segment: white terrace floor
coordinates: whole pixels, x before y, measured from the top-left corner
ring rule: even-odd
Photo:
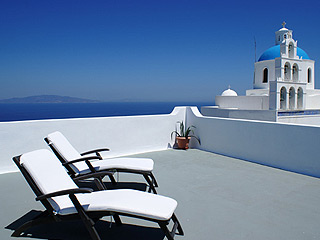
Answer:
[[[176,239],[195,240],[217,239],[222,240],[255,240],[320,239],[320,179],[297,174],[255,164],[232,158],[197,150],[168,150],[157,152],[148,153],[137,155],[143,157],[152,157],[155,162],[155,175],[160,186],[158,190],[159,194],[170,196],[178,201],[177,215],[185,232],[185,237],[176,236]],[[15,239],[10,236],[16,225],[24,221],[21,217],[29,218],[35,211],[30,210],[43,210],[42,205],[34,200],[33,194],[20,173],[0,174],[0,227],[0,240]],[[130,239],[149,239],[156,240],[165,239],[162,233],[155,224],[123,217],[125,225],[120,227],[113,226],[109,228],[109,218],[99,222],[97,229],[103,239],[119,240]],[[88,234],[81,223],[60,223],[29,230],[29,235],[18,239],[88,239]],[[125,182],[129,180],[143,182],[142,177],[122,174],[119,180]]]

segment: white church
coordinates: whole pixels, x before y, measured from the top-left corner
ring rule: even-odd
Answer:
[[[315,83],[314,67],[315,61],[310,59],[307,53],[297,46],[297,42],[293,38],[292,30],[285,28],[285,23],[282,23],[283,27],[275,32],[275,45],[264,52],[254,66],[254,78],[253,89],[246,90],[246,96],[239,96],[234,90],[228,89],[224,91],[220,96],[215,96],[215,102],[216,106],[210,106],[202,107],[201,111],[203,115],[208,116],[271,121],[303,124],[320,125],[320,90],[314,89]]]

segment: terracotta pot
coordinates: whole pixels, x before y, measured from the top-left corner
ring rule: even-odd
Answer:
[[[180,149],[187,149],[189,148],[188,144],[189,146],[189,142],[191,138],[191,137],[186,138],[184,137],[176,137],[177,142],[179,150]]]

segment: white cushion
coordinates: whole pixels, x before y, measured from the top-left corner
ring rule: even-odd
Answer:
[[[133,190],[120,189],[122,190],[110,190],[81,194],[76,194],[79,201],[86,211],[107,211],[131,214],[139,216],[146,217],[158,220],[168,220],[172,215],[177,206],[177,202],[173,199],[159,195]],[[42,193],[46,194],[57,191],[75,188],[79,188],[77,186],[69,176],[53,153],[46,149],[42,149],[21,155],[20,161],[22,165],[28,172]],[[65,215],[72,214],[77,212],[68,196],[64,196],[54,197],[48,200],[58,214]]]
[[[62,190],[77,188],[79,188],[69,176],[59,161],[53,153],[46,149],[41,149],[43,150],[39,150],[24,154],[21,156],[20,161],[23,167],[27,170],[34,181],[42,193],[46,194]],[[55,210],[59,211],[60,207],[70,202],[69,196],[59,196],[61,197],[56,197],[49,200],[50,203]]]
[[[145,171],[149,172],[153,170],[153,167],[154,163],[152,159],[146,158],[130,158],[125,157],[121,158],[113,158],[95,161],[91,161],[92,166],[98,171],[106,170],[111,169],[115,169],[134,170]],[[90,172],[88,168],[80,172],[80,174],[84,174]]]
[[[177,203],[174,199],[162,196],[140,191],[127,189],[121,189],[117,190],[110,190],[94,192],[87,194],[78,194],[76,195],[79,201],[86,211],[107,211],[131,214],[139,216],[146,217],[158,220],[166,220],[170,219],[177,206]],[[60,209],[58,213],[62,215],[76,213],[76,209],[74,207],[70,202],[69,206],[64,205],[64,207]]]
[[[83,158],[80,154],[71,144],[65,137],[61,132],[57,131],[47,135],[47,137],[57,152],[63,157],[66,162],[71,161],[73,160]],[[84,162],[77,162],[79,163],[71,164],[70,167],[77,173],[79,173],[84,170],[88,168],[87,164]]]
[[[96,170],[118,169],[133,170],[148,171],[152,171],[154,163],[152,159],[148,158],[129,158],[125,157],[123,158],[107,158],[103,160],[91,161],[92,165],[94,166]],[[54,147],[66,161],[70,161],[84,157],[80,155],[80,154],[70,143],[64,136],[62,133],[57,131],[48,135],[48,139]],[[84,162],[78,162],[70,165],[77,174],[82,174],[89,173],[90,171],[86,163]]]
[[[79,152],[75,149],[65,137],[62,133],[58,131],[47,135],[47,137],[57,149],[62,154],[64,158],[68,159],[70,162],[71,158],[72,160],[76,159],[81,158],[81,156]]]

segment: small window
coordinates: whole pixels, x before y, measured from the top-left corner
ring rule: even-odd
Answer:
[[[286,88],[284,87],[282,87],[280,91],[280,109],[284,110],[285,108],[286,110],[286,93],[287,95],[286,90]]]
[[[290,71],[290,65],[287,61],[287,63],[285,63],[284,68],[284,76],[285,80],[290,80],[291,76]]]
[[[303,89],[301,87],[298,89],[297,100],[297,107],[298,109],[302,109],[303,107]]]
[[[307,79],[308,83],[311,83],[311,76],[312,78],[311,74],[312,76],[311,68],[308,68]]]
[[[288,48],[288,52],[289,58],[294,58],[294,47],[292,43],[290,43]]]
[[[264,68],[263,73],[263,83],[268,83],[268,68]]]
[[[287,37],[286,33],[284,36],[284,39],[288,38]]]
[[[298,65],[296,64],[294,64],[292,68],[292,77],[293,81],[296,81],[296,83],[299,79]]]
[[[292,86],[289,90],[289,109],[294,109],[295,107],[295,90]]]

